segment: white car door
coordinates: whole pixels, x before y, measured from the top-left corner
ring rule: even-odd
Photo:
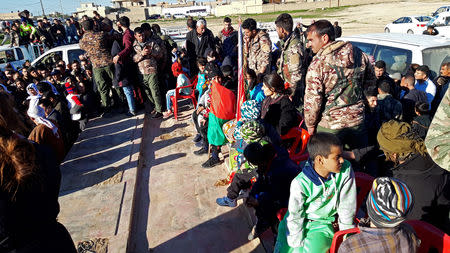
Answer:
[[[403,24],[404,20],[404,17],[402,17],[398,19],[393,22],[390,27],[390,32],[393,33],[397,33],[401,32],[401,28]]]
[[[411,30],[412,31],[414,23],[413,25],[413,23],[412,19],[409,17],[405,17],[404,21],[402,25],[400,33],[407,33],[408,30]]]

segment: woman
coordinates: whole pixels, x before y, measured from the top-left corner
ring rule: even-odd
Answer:
[[[273,126],[277,131],[280,136],[284,135],[292,128],[298,126],[299,120],[298,113],[292,102],[289,98],[289,91],[285,89],[284,82],[280,76],[276,73],[272,73],[265,76],[263,80],[263,85],[262,89],[266,98],[263,100],[261,112],[261,118],[267,123]]]
[[[60,252],[76,252],[73,242],[67,230],[56,219],[59,212],[58,198],[61,178],[61,174],[57,163],[54,158],[53,152],[47,148],[31,142],[17,134],[23,132],[24,125],[19,123],[11,124],[19,119],[7,114],[2,110],[0,114],[0,240],[0,252],[16,252],[20,253],[49,252],[55,253]],[[13,107],[9,105],[0,97],[0,104],[9,106],[9,111],[14,111]]]
[[[423,140],[415,135],[408,123],[391,120],[382,125],[377,135],[377,139],[381,150],[385,153],[386,159],[394,163],[394,167],[389,172],[393,177],[405,182],[410,188],[415,198],[414,206],[408,218],[426,221],[444,230],[444,232],[449,233],[450,227],[449,217],[450,199],[449,193],[450,185],[450,174],[433,162],[426,150]]]

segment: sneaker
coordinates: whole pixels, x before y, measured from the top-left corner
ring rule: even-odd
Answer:
[[[202,164],[202,167],[205,168],[211,168],[219,164],[220,164],[220,159],[214,157],[210,157],[206,162]]]
[[[244,190],[240,190],[239,194],[237,198],[238,199],[248,198],[250,191],[250,189],[246,189]]]
[[[162,118],[163,116],[163,114],[159,112],[156,112],[155,114],[151,116],[151,118],[156,119]]]
[[[201,148],[201,149],[194,151],[194,154],[197,155],[201,155],[206,154],[208,153],[208,149],[204,147]]]
[[[195,146],[200,148],[205,146],[203,142],[202,141],[198,141],[200,142],[197,142],[194,144]]]
[[[237,201],[235,198],[234,200],[229,198],[226,196],[222,198],[217,198],[216,201],[217,204],[221,206],[236,207],[237,205]]]
[[[202,136],[198,133],[194,138],[193,141],[196,143],[201,141],[202,140]]]
[[[135,114],[137,113],[133,112],[130,111],[126,113],[126,116],[131,117],[133,117],[137,115]]]

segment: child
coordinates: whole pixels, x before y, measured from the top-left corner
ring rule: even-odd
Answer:
[[[356,210],[356,188],[354,174],[350,163],[342,158],[342,144],[336,136],[330,133],[317,133],[311,137],[308,143],[308,150],[310,158],[306,163],[301,173],[291,183],[288,211],[284,218],[279,225],[279,230],[275,247],[275,252],[325,252],[330,248],[334,233],[333,224],[337,213],[338,217],[339,229],[344,230],[354,227],[353,220]]]
[[[198,57],[197,59],[197,63],[199,70],[197,77],[197,82],[196,89],[198,92],[198,98],[201,98],[205,90],[206,92],[207,88],[207,83],[205,69],[207,61],[206,60],[204,57]]]
[[[339,248],[339,253],[362,252],[395,252],[404,253],[417,252],[420,241],[411,226],[402,222],[405,220],[412,207],[414,200],[413,196],[406,184],[397,179],[385,177],[374,179],[373,185],[366,202],[369,219],[362,219],[358,226],[361,232],[346,239]]]
[[[177,87],[189,86],[190,85],[190,81],[185,73],[182,68],[181,60],[183,59],[179,58],[178,59],[172,66],[172,71],[175,77],[177,77]],[[175,89],[172,89],[166,92],[166,102],[167,110],[164,114],[164,118],[168,118],[173,115],[173,113],[171,109],[172,107],[171,97],[175,96]],[[191,93],[191,88],[185,88],[180,90],[180,93],[187,95]]]
[[[245,76],[245,84],[246,90],[245,88],[247,100],[256,100],[259,104],[263,101],[265,97],[264,93],[262,89],[263,83],[259,83],[258,85],[256,80],[257,78],[255,71],[251,69],[247,69]]]
[[[415,107],[415,112],[417,116],[414,119],[411,124],[411,129],[414,133],[414,134],[422,139],[425,139],[426,135],[427,135],[428,129],[431,123],[430,112],[428,103],[420,102],[416,102]]]

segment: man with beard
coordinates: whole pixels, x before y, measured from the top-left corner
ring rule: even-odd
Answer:
[[[205,56],[205,52],[206,52],[208,48],[214,49],[214,38],[213,34],[207,27],[206,19],[199,19],[196,24],[196,29],[192,30],[186,34],[186,44],[187,56],[189,61],[190,71],[190,76],[193,76],[197,74],[198,70],[196,63],[197,57]]]
[[[251,18],[245,20],[242,24],[243,31],[244,35],[244,41],[245,45],[243,48],[244,60],[246,60],[249,68],[255,71],[257,75],[257,80],[261,81],[264,74],[270,73],[271,53],[271,46],[272,44],[269,35],[266,31],[257,28],[257,24],[255,20]]]

